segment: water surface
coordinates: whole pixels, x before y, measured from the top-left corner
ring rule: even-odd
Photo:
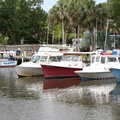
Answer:
[[[110,79],[112,80],[97,80],[81,82],[79,84],[70,86],[68,88],[67,84],[66,87],[61,89],[57,86],[52,89],[44,89],[44,83],[45,78],[43,77],[31,77],[17,78],[13,68],[0,68],[0,120],[119,120],[120,118],[120,84],[116,84],[116,80]],[[58,80],[57,79],[53,81],[53,82]],[[63,78],[61,81],[62,82]]]

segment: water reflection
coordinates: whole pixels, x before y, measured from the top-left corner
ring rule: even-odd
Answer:
[[[15,84],[18,88],[18,85],[20,89],[21,87],[21,91],[22,93],[21,94],[23,95],[23,92],[25,96],[24,97],[27,99],[39,99],[40,97],[41,92],[42,94],[43,88],[43,83],[44,77],[42,76],[40,77],[28,77],[18,78],[15,83]]]
[[[14,68],[2,68],[4,69],[0,69],[0,96],[5,97],[11,98],[14,99],[39,99],[39,95],[40,89],[41,91],[43,87],[42,85],[44,77],[38,78],[39,77],[35,77],[29,78],[31,77],[20,78],[16,78],[16,74],[15,73]],[[40,88],[38,90],[38,92],[34,90],[34,85],[36,88]]]
[[[115,80],[111,79],[107,80],[103,80],[85,81],[80,81],[80,77],[72,78],[53,79],[45,79],[45,78],[41,76],[37,77],[30,77],[16,78],[15,74],[14,69],[1,69],[0,76],[0,95],[15,99],[40,99],[41,97],[44,99],[49,99],[53,98],[57,100],[59,99],[61,101],[74,103],[87,104],[93,102],[105,102],[109,101],[109,97],[111,94],[109,93],[118,93],[119,87],[118,83],[117,85],[115,84]],[[114,90],[114,91],[111,90],[115,89]],[[49,96],[48,97],[48,98],[45,97]]]
[[[85,120],[119,120],[120,116],[120,97],[119,93],[120,89],[120,84],[116,84],[116,80],[112,79],[106,80],[80,81],[80,79],[79,78],[73,79],[74,78],[68,79],[56,79],[52,81],[52,85],[51,89],[44,89],[45,87],[46,82],[47,82],[47,88],[49,88],[48,82],[51,86],[51,82],[47,79],[43,77],[32,77],[16,78],[15,73],[14,75],[14,70],[10,69],[5,69],[1,70],[0,68],[0,115],[2,120],[36,120],[42,119],[43,120],[80,120],[78,119]],[[63,84],[65,80],[65,86],[63,89]],[[72,81],[69,85],[67,81]],[[74,82],[76,81],[76,84],[70,84]],[[53,84],[54,82],[55,84],[54,86]],[[50,82],[45,81],[47,80]]]
[[[44,93],[48,95],[50,99],[52,98],[58,100],[62,102],[73,103],[89,105],[93,105],[97,103],[108,103],[109,101],[110,94],[109,93],[114,89],[115,85],[115,81],[113,79],[108,81],[102,80],[97,80],[84,82],[78,83],[80,84],[76,86],[72,86],[67,88],[61,89],[49,90],[45,90]]]
[[[114,89],[109,93],[112,95],[120,95],[120,83],[116,83],[116,85]]]
[[[14,68],[0,68],[0,79],[7,78],[5,79],[10,78],[15,78],[16,76],[16,72],[15,74]]]
[[[44,90],[48,89],[61,88],[65,88],[76,85],[80,84],[80,78],[78,77],[74,78],[63,78],[57,79],[59,78],[53,79],[45,79],[43,85],[44,83],[43,88]]]

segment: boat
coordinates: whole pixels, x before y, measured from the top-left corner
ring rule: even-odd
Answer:
[[[43,63],[51,62],[56,61],[60,61],[61,58],[63,54],[61,51],[60,53],[58,49],[50,48],[49,47],[43,48],[41,47],[38,52],[34,54],[31,58],[31,60],[27,62],[23,62],[19,65],[15,67],[15,71],[18,76],[21,77],[35,76],[39,76],[43,75],[43,72],[41,67],[40,64]]]
[[[32,76],[38,76],[43,75],[43,73],[42,69],[40,65],[41,63],[45,63],[55,61],[59,61],[60,58],[61,60],[62,53],[51,53],[48,52],[44,53],[37,53],[33,55],[30,61],[21,63],[21,64],[15,67],[15,71],[19,77],[23,77],[27,76],[25,77]]]
[[[3,67],[15,67],[17,65],[17,61],[15,60],[4,59],[0,59],[0,68]]]
[[[117,82],[120,83],[120,65],[112,67],[109,69],[112,73],[113,73],[115,78],[116,78]]]
[[[73,72],[77,70],[82,70],[84,66],[87,66],[85,65],[89,64],[90,53],[91,54],[94,52],[65,52],[64,54],[63,52],[62,60],[61,58],[60,62],[54,62],[45,64],[41,64],[45,79],[46,78],[58,78],[73,77],[80,77],[75,73]]]
[[[17,59],[16,61],[13,57],[13,54],[15,54],[14,51],[1,51],[0,54],[0,68],[9,67],[15,67],[17,64]]]
[[[79,75],[82,80],[90,80],[105,79],[109,79],[114,78],[114,77],[113,73],[109,70],[109,68],[114,66],[118,66],[120,65],[119,58],[120,60],[120,56],[117,54],[110,54],[110,52],[106,53],[108,52],[104,53],[96,54],[91,56],[91,61],[90,66],[87,66],[82,69],[84,70],[76,71],[74,72]]]
[[[42,63],[46,64],[48,61],[49,63],[52,62],[59,62],[62,56],[64,51],[67,51],[65,52],[69,51],[70,47],[66,46],[62,46],[62,47],[59,45],[43,45],[39,48],[38,52],[33,55],[30,61],[26,62],[23,62],[19,65],[15,67],[15,71],[18,76],[21,77],[35,76],[39,76],[43,75],[43,72],[40,64],[44,64]]]

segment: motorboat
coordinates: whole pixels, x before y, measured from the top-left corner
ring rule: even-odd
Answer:
[[[109,69],[112,73],[113,73],[115,78],[116,78],[117,82],[120,83],[120,65],[112,67]]]
[[[46,64],[47,62],[51,63],[49,62],[59,62],[63,54],[63,52],[66,52],[70,50],[70,47],[68,46],[52,45],[50,46],[51,45],[43,45],[39,48],[38,52],[33,55],[30,61],[26,62],[23,62],[19,65],[15,67],[15,72],[16,72],[18,76],[22,77],[31,76],[38,76],[43,75],[43,70],[42,72],[41,64],[44,64],[42,63]]]
[[[108,69],[114,66],[119,66],[120,64],[119,59],[120,61],[120,56],[117,54],[110,54],[106,52],[106,53],[92,55],[91,57],[91,61],[90,66],[87,66],[82,69],[84,70],[79,70],[74,72],[79,75],[82,80],[87,80],[102,79],[107,79],[114,78],[114,77],[113,73]]]
[[[0,59],[0,67],[15,67],[17,65],[17,61],[15,60],[4,59]]]
[[[1,68],[6,67],[15,67],[17,64],[17,60],[16,60],[13,58],[15,53],[14,51],[1,51],[0,54],[0,68],[3,67]]]
[[[61,60],[62,53],[52,53],[46,52],[44,53],[37,53],[33,55],[30,61],[21,63],[21,64],[15,67],[15,72],[16,70],[17,75],[22,77],[23,75],[23,77],[28,76],[38,76],[43,75],[43,73],[42,69],[40,65],[42,63],[52,62],[55,61],[59,61],[60,58]]]
[[[45,79],[46,78],[59,78],[63,77],[61,78],[65,77],[63,78],[68,77],[80,77],[75,73],[73,72],[77,70],[82,70],[83,68],[84,67],[89,64],[90,59],[89,59],[91,54],[93,54],[93,52],[65,52],[67,53],[63,53],[62,60],[61,58],[60,62],[54,62],[45,64],[41,64]]]

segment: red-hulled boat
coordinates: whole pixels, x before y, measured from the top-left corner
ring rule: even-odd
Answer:
[[[46,64],[41,64],[43,73],[45,78],[58,78],[65,77],[63,78],[68,77],[78,77],[78,76],[74,71],[78,70],[82,70],[85,65],[86,65],[83,61],[83,59],[85,59],[87,55],[87,61],[89,61],[89,58],[88,53],[89,55],[92,53],[88,52],[66,52],[68,53],[64,53],[60,62],[53,62]],[[84,54],[84,58],[83,56]]]
[[[76,67],[70,66],[59,66],[47,64],[42,65],[44,64],[40,65],[42,66],[42,70],[44,74],[45,78],[49,78],[62,77],[75,77],[79,76],[75,73],[73,72],[77,70],[82,70],[83,68]]]

